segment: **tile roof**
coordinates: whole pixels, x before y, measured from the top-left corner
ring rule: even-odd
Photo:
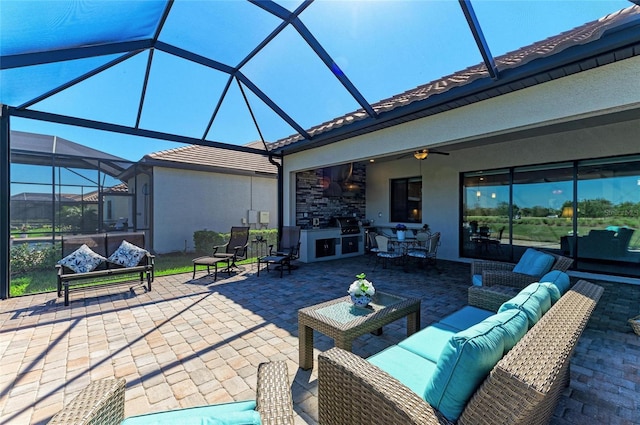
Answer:
[[[275,166],[271,164],[266,156],[244,152],[235,151],[213,147],[197,145],[189,145],[181,147],[152,153],[145,156],[140,163],[149,163],[155,165],[160,165],[170,167],[172,163],[177,167],[200,168],[204,167],[214,169],[220,172],[251,174],[270,174],[276,176],[277,170]],[[244,146],[259,149],[265,149],[261,141],[250,143]]]
[[[586,44],[599,39],[606,31],[633,21],[640,17],[640,7],[635,5],[591,22],[495,58],[496,66],[500,72],[520,67],[536,59],[551,56],[559,53],[570,47]],[[383,100],[371,105],[378,115],[398,109],[448,91],[454,88],[463,87],[479,79],[490,78],[484,63],[481,63]],[[312,138],[326,132],[351,125],[369,117],[363,108],[313,127],[307,130]],[[305,140],[301,135],[295,134],[269,144],[269,150],[275,150]],[[458,107],[471,102],[462,102]],[[449,106],[444,109],[451,109],[456,106]]]
[[[128,193],[128,187],[127,183],[123,182],[111,187],[103,188],[103,195],[106,195],[116,193]],[[98,191],[94,191],[83,195],[68,195],[74,197],[78,201],[84,200],[86,202],[98,202],[98,197],[99,193]]]

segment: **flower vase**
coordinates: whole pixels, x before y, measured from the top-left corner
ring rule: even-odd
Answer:
[[[405,239],[405,232],[407,231],[401,230],[397,230],[396,234],[397,236],[398,241],[404,241]]]
[[[365,307],[370,303],[372,299],[371,297],[367,295],[363,295],[359,296],[351,295],[351,300],[354,305],[358,307]]]

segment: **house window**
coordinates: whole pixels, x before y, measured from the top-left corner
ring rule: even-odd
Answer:
[[[106,218],[110,220],[111,219],[113,218],[113,211],[112,202],[113,201],[109,200],[107,202],[107,216]]]
[[[580,271],[611,273],[636,277],[640,276],[637,265],[640,261],[640,206],[640,156],[626,156],[530,166],[499,170],[488,170],[462,173],[460,251],[462,256],[493,259],[516,262],[527,248],[534,247],[570,257],[574,260],[574,267]]]
[[[413,177],[413,178],[391,179],[391,203],[390,208],[391,212],[390,217],[393,222],[422,223],[422,181],[421,177]]]

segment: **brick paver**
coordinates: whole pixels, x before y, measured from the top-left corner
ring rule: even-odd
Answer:
[[[469,264],[440,261],[438,268],[405,273],[395,268],[371,270],[374,265],[363,258],[300,265],[299,269],[280,279],[278,273],[263,273],[257,278],[255,266],[246,266],[228,278],[224,274],[216,282],[201,274],[193,281],[190,274],[156,278],[152,292],[146,294],[139,286],[131,293],[128,286],[105,288],[72,294],[69,308],[53,294],[41,294],[0,301],[0,424],[43,424],[92,380],[109,376],[126,377],[126,415],[252,398],[256,387],[256,368],[261,361],[284,360],[288,363],[297,424],[315,424],[317,420],[317,371],[298,370],[297,309],[343,295],[357,274],[364,270],[377,289],[422,298],[422,327],[426,326],[465,305],[469,276]],[[605,293],[578,345],[572,361],[571,384],[564,392],[552,422],[557,425],[594,423],[611,424],[640,424],[640,339],[626,323],[627,318],[640,314],[640,286],[597,281],[605,287]],[[366,335],[354,340],[353,349],[356,354],[366,357],[402,340],[407,333],[404,319],[385,327],[382,336]],[[314,355],[333,346],[333,340],[316,333]]]

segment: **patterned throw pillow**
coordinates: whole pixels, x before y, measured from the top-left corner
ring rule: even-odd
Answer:
[[[91,250],[85,243],[82,246],[66,257],[58,261],[58,264],[62,265],[72,270],[77,273],[84,273],[93,271],[97,267],[104,261],[108,260]]]
[[[125,240],[124,239],[119,247],[108,259],[109,262],[120,265],[126,267],[133,267],[137,266],[140,261],[147,253],[147,251],[134,245],[130,243]]]

